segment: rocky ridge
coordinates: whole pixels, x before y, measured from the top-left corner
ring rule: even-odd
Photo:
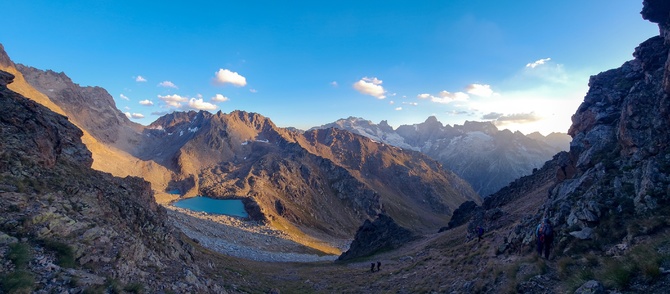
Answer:
[[[473,122],[467,121],[462,125],[444,125],[431,115],[424,123],[409,125],[402,125],[395,130],[385,121],[375,124],[364,119],[351,117],[317,127],[312,129],[338,128],[344,129],[371,139],[405,149],[419,151],[438,161],[467,181],[484,198],[517,178],[530,174],[533,169],[539,168],[556,153],[567,149],[571,139],[567,134],[553,133],[545,137],[539,133],[533,133],[526,136],[519,132],[512,133],[508,130],[500,130],[490,122]]]
[[[109,288],[112,283],[131,285],[139,290],[144,288],[165,291],[219,292],[224,290],[203,276],[193,260],[193,248],[183,241],[168,222],[166,211],[155,204],[149,184],[136,177],[118,178],[91,169],[91,153],[81,141],[82,132],[60,115],[2,86],[0,90],[0,136],[4,137],[0,145],[0,240],[0,250],[4,266],[0,268],[3,290],[9,292],[37,289],[47,291],[78,291]],[[2,73],[3,81],[11,83],[11,75]]]
[[[297,229],[308,235],[320,238],[350,238],[364,220],[374,218],[379,212],[386,212],[411,229],[419,231],[431,231],[446,223],[452,210],[467,199],[480,201],[469,185],[434,161],[417,152],[408,151],[372,141],[367,138],[344,131],[332,129],[311,131],[301,134],[276,127],[269,119],[254,113],[235,111],[228,114],[223,113],[193,112],[164,116],[148,127],[145,133],[148,140],[145,144],[143,158],[153,160],[180,174],[191,176],[179,181],[173,181],[170,186],[185,193],[202,194],[214,197],[231,197],[242,198],[255,219],[267,221],[275,227],[288,231]]]
[[[583,279],[571,271],[589,271],[590,275],[601,279],[605,288],[639,292],[663,293],[670,282],[667,275],[660,274],[670,265],[667,238],[670,222],[667,217],[670,212],[670,138],[670,107],[669,66],[670,38],[667,33],[670,26],[670,5],[665,1],[644,1],[643,17],[659,23],[661,35],[653,37],[640,44],[633,53],[634,59],[625,63],[619,68],[606,71],[591,77],[584,101],[573,116],[569,133],[573,138],[569,152],[559,153],[541,169],[526,177],[521,178],[487,198],[481,207],[470,207],[465,214],[470,220],[469,229],[481,224],[490,230],[501,230],[496,254],[522,252],[526,248],[534,246],[536,226],[542,218],[547,218],[555,225],[555,251],[563,277],[540,275],[519,285],[515,290],[527,292],[541,292],[560,278]],[[621,280],[613,279],[610,267],[616,267],[627,279]],[[644,271],[630,270],[624,266],[648,269]],[[583,286],[596,285],[600,282],[588,282]]]

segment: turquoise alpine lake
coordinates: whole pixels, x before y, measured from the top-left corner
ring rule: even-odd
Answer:
[[[177,201],[173,203],[174,206],[195,211],[210,213],[215,214],[219,214],[242,217],[248,217],[248,214],[244,208],[242,200],[236,199],[218,199],[202,196],[197,196],[195,197],[189,198]]]

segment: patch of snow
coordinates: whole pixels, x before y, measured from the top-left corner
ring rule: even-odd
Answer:
[[[250,142],[247,141],[245,141],[240,144],[243,146],[244,146],[248,144]]]
[[[183,133],[185,132],[181,131],[180,130],[180,135],[178,136],[183,136]]]
[[[269,143],[269,140],[254,140],[257,142],[265,143]]]
[[[190,132],[194,132],[193,133],[197,132],[198,128],[199,127],[195,127],[193,128],[188,128],[189,133]]]
[[[169,133],[166,135],[170,136],[174,134],[173,133]]]

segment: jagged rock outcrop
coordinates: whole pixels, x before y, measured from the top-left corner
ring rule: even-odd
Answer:
[[[0,44],[0,70],[8,72],[15,76],[15,80],[8,88],[42,105],[59,114],[67,116],[69,120],[83,131],[82,141],[92,153],[94,161],[93,168],[123,177],[130,175],[141,177],[151,182],[154,190],[162,191],[173,177],[171,171],[151,161],[144,161],[138,158],[137,150],[141,136],[142,126],[131,122],[117,109],[112,98],[104,89],[97,87],[81,87],[74,83],[63,73],[56,73],[52,71],[43,71],[30,67],[14,64]],[[27,78],[23,74],[17,67],[26,72]]]
[[[440,228],[439,233],[462,225],[467,223],[477,213],[483,209],[472,201],[466,201],[457,208],[454,212],[451,219],[446,227]]]
[[[4,87],[0,86],[0,157],[0,235],[4,241],[0,242],[0,277],[2,289],[7,292],[38,290],[47,292],[78,291],[101,291],[106,288],[131,285],[139,291],[162,292],[218,292],[224,290],[205,277],[193,261],[193,248],[182,240],[168,222],[166,211],[156,205],[149,184],[137,177],[117,178],[91,169],[91,153],[81,141],[82,132],[62,116]],[[2,81],[11,82],[11,76],[0,73]],[[22,252],[22,260],[17,259],[11,252]]]
[[[142,127],[133,123],[122,113],[117,109],[112,97],[105,89],[98,87],[82,87],[75,83],[63,73],[58,73],[50,70],[44,71],[17,63],[16,68],[21,72],[28,83],[44,94],[67,113],[74,123],[87,131],[100,142],[108,144],[114,144],[121,139],[126,140],[132,143],[137,141],[139,136],[138,132]],[[129,142],[118,142],[120,146]],[[123,137],[130,135],[130,139]],[[130,130],[123,130],[125,128]]]
[[[537,172],[527,178],[519,180],[495,194],[483,206],[490,210],[524,196],[529,187],[555,184],[549,188],[538,214],[524,218],[508,237],[511,242],[529,243],[533,241],[534,228],[542,217],[547,217],[555,224],[559,246],[568,253],[583,240],[597,239],[601,250],[606,251],[615,244],[626,243],[641,235],[650,234],[668,225],[667,216],[670,211],[670,92],[666,90],[668,55],[670,51],[670,42],[665,38],[670,11],[666,1],[645,1],[643,17],[660,23],[662,35],[650,38],[635,49],[634,59],[625,63],[619,68],[606,71],[591,77],[589,84],[590,88],[582,103],[572,118],[573,123],[569,131],[573,139],[568,153],[560,154],[544,166],[545,172]]]
[[[378,252],[395,249],[412,240],[418,237],[410,231],[397,225],[391,217],[380,213],[375,221],[366,220],[356,233],[355,238],[349,249],[340,256],[337,260],[348,260],[372,255]]]

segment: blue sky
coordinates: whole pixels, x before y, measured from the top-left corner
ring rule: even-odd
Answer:
[[[147,125],[161,114],[177,110],[198,109],[228,112],[236,109],[260,113],[270,118],[279,126],[305,129],[351,116],[361,117],[377,122],[385,119],[394,127],[422,122],[432,114],[445,124],[461,124],[467,120],[491,120],[501,128],[547,134],[554,131],[567,132],[571,117],[586,94],[589,76],[620,65],[631,58],[634,48],[641,42],[658,33],[657,26],[640,18],[641,1],[620,0],[506,1],[457,0],[447,1],[246,1],[26,1],[3,2],[0,40],[13,61],[43,69],[62,71],[82,86],[101,86],[109,91],[120,110],[133,116],[132,120]]]

